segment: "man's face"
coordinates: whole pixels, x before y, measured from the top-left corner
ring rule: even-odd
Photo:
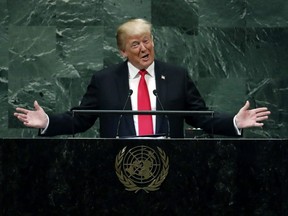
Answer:
[[[122,55],[127,58],[130,63],[140,70],[141,69],[145,69],[149,67],[152,63],[154,60],[154,45],[152,37],[150,33],[145,33],[140,35],[128,36],[126,39],[126,41],[124,50],[121,50]]]

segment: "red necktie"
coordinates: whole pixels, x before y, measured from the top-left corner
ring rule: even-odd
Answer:
[[[146,111],[150,111],[151,109],[150,99],[148,90],[147,85],[145,80],[145,76],[147,73],[147,71],[146,70],[142,70],[138,72],[141,76],[138,87],[138,110],[140,111],[144,110]],[[139,131],[139,135],[149,135],[153,134],[153,129],[152,116],[150,115],[138,115],[138,121]]]

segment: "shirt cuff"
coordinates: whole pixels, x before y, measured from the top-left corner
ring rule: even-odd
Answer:
[[[236,120],[236,114],[233,119],[233,122],[236,132],[237,135],[241,135],[242,133],[242,129],[240,129],[237,127]]]
[[[44,129],[40,129],[40,134],[43,135],[45,134],[48,128],[49,124],[49,117],[46,113],[47,121],[48,119],[46,127]]]

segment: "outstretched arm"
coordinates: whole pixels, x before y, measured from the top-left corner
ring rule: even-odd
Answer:
[[[25,126],[35,128],[44,128],[47,126],[48,122],[47,114],[45,112],[42,108],[38,103],[37,101],[34,101],[34,106],[35,110],[29,110],[22,108],[16,108],[16,113],[15,111],[14,116],[18,118]]]
[[[250,105],[249,101],[247,101],[244,106],[240,109],[236,116],[236,124],[239,129],[253,127],[261,127],[265,124],[261,122],[265,120],[266,120],[270,114],[271,113],[266,107],[262,107],[249,110]]]

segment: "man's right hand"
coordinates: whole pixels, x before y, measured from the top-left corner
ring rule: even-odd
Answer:
[[[17,107],[16,109],[16,113],[15,111],[14,116],[18,118],[25,126],[30,127],[36,128],[40,128],[42,129],[46,127],[48,123],[48,120],[47,115],[40,105],[39,105],[37,101],[34,101],[34,106],[35,110],[28,110],[23,108]]]

